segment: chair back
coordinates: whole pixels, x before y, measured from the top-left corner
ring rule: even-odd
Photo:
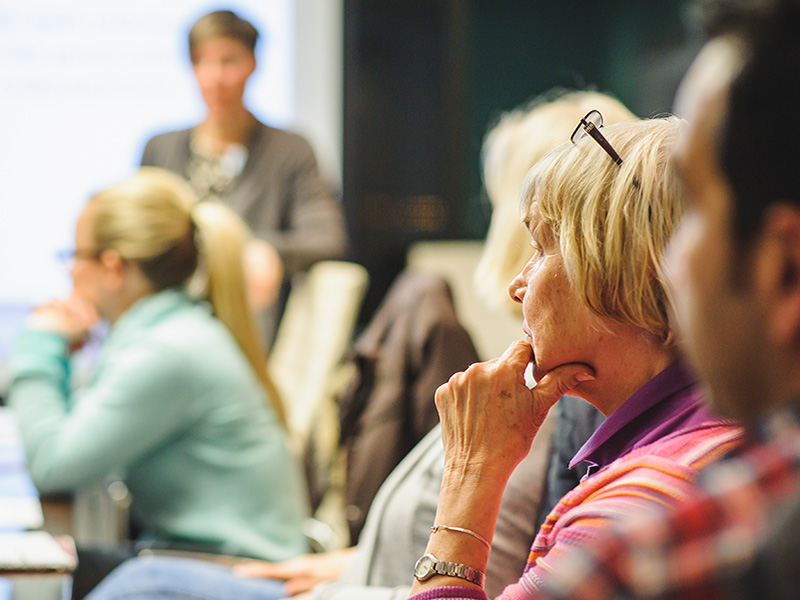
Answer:
[[[302,449],[307,445],[315,420],[328,403],[336,414],[333,386],[338,368],[352,339],[355,325],[368,282],[368,275],[364,266],[344,261],[322,261],[317,263],[299,280],[294,281],[277,333],[269,361],[270,373],[284,401],[290,430]]]

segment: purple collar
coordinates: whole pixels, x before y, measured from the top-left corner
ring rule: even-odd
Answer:
[[[603,422],[570,462],[570,469],[584,461],[590,462],[588,476],[634,449],[653,442],[676,431],[705,422],[713,418],[703,405],[701,392],[696,384],[696,377],[685,362],[679,360],[662,371],[631,396]]]

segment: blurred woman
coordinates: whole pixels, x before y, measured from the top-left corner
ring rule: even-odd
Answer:
[[[117,473],[133,496],[132,511],[143,541],[194,547],[272,560],[284,560],[307,550],[301,523],[307,512],[300,472],[288,449],[282,405],[267,374],[265,358],[248,306],[243,266],[247,229],[232,212],[218,203],[196,203],[194,194],[177,175],[147,167],[130,179],[92,197],[77,219],[71,273],[74,289],[72,297],[37,308],[21,336],[13,358],[13,379],[8,400],[19,418],[30,474],[41,493],[73,491]],[[91,380],[83,389],[70,390],[70,353],[82,343],[98,315],[111,325]]]

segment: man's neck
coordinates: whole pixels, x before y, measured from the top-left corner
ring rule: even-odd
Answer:
[[[237,144],[246,145],[257,120],[243,107],[231,115],[219,116],[209,115],[204,122],[197,126],[195,131],[198,141],[204,149],[215,154],[222,154],[230,145]]]

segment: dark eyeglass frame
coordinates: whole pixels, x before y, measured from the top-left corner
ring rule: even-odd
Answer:
[[[603,118],[601,113],[597,110],[592,110],[581,119],[570,137],[571,143],[576,144],[580,140],[587,135],[591,136],[605,151],[617,165],[621,165],[624,161],[599,130],[603,125]]]

